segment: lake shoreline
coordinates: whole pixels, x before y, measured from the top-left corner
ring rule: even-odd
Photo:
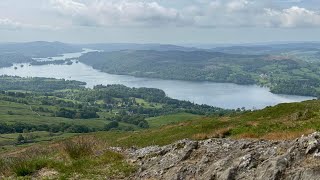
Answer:
[[[282,103],[299,102],[314,99],[316,97],[294,95],[276,94],[272,93],[268,87],[263,87],[255,84],[245,85],[230,83],[206,81],[194,81],[167,79],[143,77],[124,74],[121,75],[108,73],[78,61],[77,58],[84,54],[99,50],[87,49],[84,48],[82,52],[61,54],[61,56],[38,59],[41,62],[48,60],[49,64],[41,65],[30,65],[30,63],[21,63],[13,64],[13,66],[0,68],[0,75],[5,75],[25,77],[39,77],[60,79],[73,80],[84,82],[88,85],[84,86],[91,89],[96,85],[122,84],[126,86],[140,88],[138,87],[156,88],[165,91],[167,96],[176,99],[189,101],[198,104],[206,104],[212,106],[228,109],[235,109],[244,107],[247,109],[261,109],[268,106],[273,106]],[[53,61],[58,61],[69,60],[74,59],[72,64],[50,64]]]
[[[88,84],[85,86],[91,88],[95,85],[122,84],[129,87],[144,87],[161,89],[165,91],[168,96],[175,99],[184,100],[200,104],[204,104],[229,109],[235,109],[243,107],[247,109],[261,109],[268,106],[276,105],[280,103],[297,102],[314,99],[314,97],[289,95],[275,94],[271,93],[269,88],[263,87],[256,85],[239,85],[232,83],[216,83],[208,81],[201,81],[167,80],[152,78],[146,78],[123,75],[117,75],[103,72],[80,62],[69,65],[52,65],[30,66],[26,64],[22,67],[18,64],[8,68],[0,68],[0,75],[15,75],[23,77],[47,77],[59,79],[74,80],[85,82]],[[15,70],[12,67],[20,67]]]

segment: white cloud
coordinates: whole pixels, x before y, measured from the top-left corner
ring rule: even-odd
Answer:
[[[270,9],[265,9],[267,17],[269,18],[269,21],[267,21],[267,25],[269,26],[282,27],[290,28],[291,27],[311,27],[309,26],[319,27],[320,25],[320,14],[314,11],[309,10],[295,6],[293,6],[293,7],[279,11]]]
[[[249,5],[249,1],[245,0],[236,0],[238,1],[233,1],[227,2],[226,6],[227,8],[226,10],[230,12],[236,11],[244,9]]]
[[[88,10],[85,4],[80,3],[72,0],[50,0],[50,2],[53,8],[57,10],[60,13],[67,15],[73,15],[75,16],[80,13],[86,10]]]
[[[15,21],[11,19],[5,18],[0,18],[0,30],[11,30],[28,29],[46,30],[57,30],[60,28],[58,27],[54,27],[47,25],[36,25],[23,23]]]
[[[254,0],[196,0],[192,6],[179,8],[167,7],[156,2],[131,0],[120,0],[116,1],[110,0],[82,0],[81,2],[77,0],[50,0],[50,4],[53,10],[67,19],[72,21],[73,25],[88,26],[117,27],[148,26],[152,27],[171,26],[213,27],[283,27],[287,28],[302,27],[320,27],[320,13],[312,10],[295,6],[284,9],[277,9],[273,4],[266,1]]]
[[[183,19],[182,15],[176,9],[172,8],[166,8],[160,5],[156,2],[139,2],[121,1],[117,2],[103,1],[95,1],[87,3],[81,3],[71,0],[51,0],[50,2],[55,10],[61,15],[68,16],[72,18],[74,24],[80,25],[91,26],[115,26],[113,25],[122,26],[131,26],[152,25],[150,26],[159,25],[168,25],[172,24],[176,25],[181,24],[181,25],[187,23],[186,19]]]
[[[0,29],[4,29],[9,30],[17,29],[21,27],[21,23],[15,22],[9,19],[0,19]]]

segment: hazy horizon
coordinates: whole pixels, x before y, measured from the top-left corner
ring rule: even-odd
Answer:
[[[238,46],[236,45],[245,46],[256,46],[270,45],[277,44],[281,44],[310,43],[320,43],[320,39],[319,41],[271,41],[251,42],[247,42],[221,43],[203,43],[199,42],[183,43],[170,43],[162,42],[164,43],[156,42],[144,42],[146,43],[138,42],[81,42],[71,42],[54,40],[50,41],[44,40],[33,40],[31,41],[0,41],[0,44],[12,44],[27,43],[42,42],[55,43],[59,43],[75,45],[80,45],[101,44],[122,44],[151,45],[167,45],[182,46],[186,47],[199,46]]]

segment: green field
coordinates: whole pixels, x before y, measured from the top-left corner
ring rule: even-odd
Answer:
[[[41,125],[45,124],[49,125],[63,123],[70,123],[84,125],[93,128],[100,128],[104,126],[104,125],[108,123],[108,121],[104,119],[71,119],[59,117],[52,117],[50,116],[46,113],[42,113],[34,112],[31,110],[29,105],[26,105],[18,103],[13,102],[1,101],[0,99],[0,123],[6,123],[10,124],[19,123],[25,123],[35,125]],[[8,114],[9,111],[12,112],[12,115]]]
[[[28,178],[34,177],[39,170],[48,169],[57,172],[55,179],[67,179],[75,177],[82,179],[122,179],[128,177],[138,170],[121,153],[110,151],[110,147],[120,147],[127,148],[157,145],[166,145],[185,138],[197,140],[212,138],[249,138],[275,140],[293,139],[305,134],[320,130],[320,100],[312,100],[299,103],[285,103],[259,110],[251,111],[245,111],[227,110],[204,105],[197,105],[190,102],[168,98],[163,91],[157,89],[139,88],[130,88],[120,85],[98,86],[93,89],[78,88],[65,90],[59,85],[53,83],[55,89],[61,89],[45,92],[36,92],[31,90],[27,92],[16,90],[0,91],[0,179],[4,177],[10,177],[14,179],[19,177]],[[61,82],[62,87],[71,82]],[[34,85],[24,88],[33,89]]]
[[[180,113],[172,115],[161,116],[156,118],[149,118],[148,120],[151,125],[150,129],[131,132],[116,131],[92,133],[90,134],[103,141],[109,146],[116,146],[127,147],[136,146],[143,147],[151,145],[163,145],[171,143],[177,140],[186,138],[197,139],[203,139],[215,137],[248,138],[282,139],[290,139],[298,137],[305,133],[320,130],[320,101],[315,100],[298,103],[290,103],[277,105],[277,106],[233,116],[215,117],[205,117],[184,113]]]
[[[104,177],[119,179],[129,176],[136,171],[136,168],[126,161],[123,155],[110,151],[105,151],[110,147],[122,147],[126,148],[139,147],[143,147],[155,145],[166,145],[185,138],[200,140],[211,138],[249,138],[275,140],[282,140],[293,139],[305,134],[320,130],[320,100],[313,100],[299,103],[288,103],[250,112],[244,112],[240,114],[231,114],[220,117],[216,116],[201,116],[184,113],[171,114],[147,119],[150,124],[150,129],[138,129],[135,131],[120,131],[94,132],[86,134],[80,134],[75,137],[75,134],[59,134],[53,135],[47,132],[34,132],[39,134],[39,138],[36,138],[34,143],[15,146],[4,146],[1,151],[0,164],[6,164],[2,167],[3,177],[11,176],[15,177],[22,176],[31,176],[39,170],[45,168],[50,168],[57,172],[60,179],[74,177],[76,173],[79,177],[87,179],[98,179]],[[0,143],[7,143],[16,139],[18,134],[14,133],[0,136]],[[17,161],[16,157],[22,158]],[[108,170],[104,169],[107,165]]]
[[[119,132],[134,131],[139,131],[143,129],[154,128],[166,125],[187,121],[210,114],[217,115],[232,113],[240,113],[233,110],[226,110],[214,107],[194,104],[190,102],[177,100],[169,98],[162,90],[145,88],[129,88],[122,85],[97,86],[92,89],[82,87],[82,82],[42,78],[23,78],[7,76],[0,76],[0,82],[3,84],[0,88],[0,136],[0,146],[4,150],[32,145],[36,143],[60,139],[76,135],[80,133],[89,133],[101,131]],[[17,141],[20,134],[25,138],[23,141]],[[33,138],[28,138],[31,134]]]
[[[315,100],[298,103],[291,103],[281,104],[274,107],[269,107],[264,109],[233,116],[217,117],[205,117],[199,118],[192,116],[188,116],[183,120],[181,119],[175,122],[185,121],[180,123],[163,126],[161,122],[155,123],[150,122],[152,123],[154,128],[147,130],[135,132],[128,132],[124,133],[118,132],[105,132],[95,133],[96,137],[100,138],[107,142],[109,146],[120,146],[127,147],[136,146],[143,147],[153,145],[163,145],[171,143],[180,139],[188,138],[195,139],[202,139],[220,137],[243,138],[252,138],[276,140],[283,139],[293,139],[305,134],[320,130],[320,101]],[[170,119],[172,117],[179,119],[178,117],[185,116],[182,114],[156,118],[160,120]],[[193,120],[189,121],[191,117]]]
[[[160,127],[165,125],[174,124],[182,122],[190,121],[201,117],[200,115],[196,115],[188,113],[179,113],[175,114],[156,117],[148,118],[147,120],[150,126],[150,127],[154,128],[156,127]]]
[[[137,98],[135,99],[138,104],[146,108],[161,108],[164,106],[160,103],[151,103],[144,100],[140,98]]]

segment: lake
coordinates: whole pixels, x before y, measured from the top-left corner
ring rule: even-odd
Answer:
[[[200,104],[206,104],[218,107],[233,109],[244,107],[248,109],[259,109],[281,103],[292,102],[298,102],[313,99],[312,97],[297,96],[289,95],[279,95],[270,93],[268,88],[265,88],[254,85],[239,85],[228,83],[200,82],[155,79],[147,78],[140,78],[131,76],[110,74],[98,71],[82,63],[74,63],[71,65],[53,65],[29,66],[29,64],[25,64],[21,67],[22,64],[17,64],[12,67],[0,68],[0,75],[14,75],[24,77],[36,77],[63,78],[69,80],[76,80],[86,82],[88,87],[92,88],[95,85],[101,84],[105,85],[110,84],[122,84],[131,87],[143,87],[156,88],[164,90],[168,96],[176,99],[185,100]],[[61,59],[61,57],[74,58],[82,53],[70,53],[54,58],[48,58],[48,60],[57,59]],[[14,67],[18,67],[15,71]]]
[[[86,53],[98,51],[100,50],[95,50],[84,48],[82,52],[68,53],[63,54],[59,56],[52,57],[42,58],[33,58],[34,60],[41,61],[49,61],[64,60],[72,58],[77,58]]]

